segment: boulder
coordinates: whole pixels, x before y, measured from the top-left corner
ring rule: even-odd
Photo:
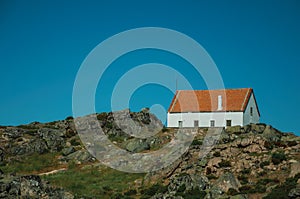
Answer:
[[[62,150],[62,154],[65,156],[66,156],[74,152],[75,152],[75,148],[72,146],[70,147],[65,148]]]
[[[270,143],[279,142],[282,136],[281,132],[280,132],[276,129],[269,125],[267,125],[262,134],[263,138],[267,141],[272,142]]]
[[[67,161],[68,160],[72,160],[76,162],[80,162],[81,163],[90,161],[94,158],[93,157],[87,150],[80,150],[78,151],[77,151],[66,156]]]
[[[241,186],[240,182],[237,180],[233,173],[230,172],[222,174],[215,184],[215,188],[219,188],[222,192],[227,193],[230,188],[235,190],[238,191]]]
[[[295,174],[296,176],[299,172],[300,174],[300,162],[295,162],[291,164],[291,169],[289,177],[295,177]]]
[[[227,133],[230,134],[241,134],[241,126],[230,126],[232,127],[227,127],[226,130]]]
[[[74,197],[72,194],[61,189],[56,189],[43,182],[40,177],[35,175],[21,176],[14,176],[8,175],[4,177],[6,178],[0,179],[0,197],[3,198],[56,198],[73,199]]]
[[[193,174],[192,174],[183,173],[170,179],[172,180],[171,181],[168,187],[168,191],[171,193],[182,192],[193,190],[195,189],[200,190],[204,190],[207,188],[209,181],[207,177],[205,176]]]
[[[266,125],[261,123],[260,123],[258,124],[250,124],[250,128],[253,133],[258,133],[259,134],[263,133],[264,129],[265,131]]]
[[[131,139],[127,141],[126,146],[126,150],[127,150],[131,152],[137,153],[142,151],[150,149],[150,145],[145,140],[141,139],[137,139],[133,138],[135,139]]]
[[[298,185],[297,184],[296,188],[291,189],[289,193],[288,194],[289,198],[295,199],[300,198],[300,186]]]

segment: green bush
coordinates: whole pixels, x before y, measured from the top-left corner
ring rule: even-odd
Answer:
[[[243,174],[250,174],[251,173],[251,169],[245,169],[240,172]]]
[[[227,190],[227,195],[233,196],[238,194],[239,192],[236,190],[232,188],[229,188],[228,192]]]
[[[133,195],[136,195],[137,193],[137,191],[133,189],[129,190],[123,194],[127,196]]]
[[[293,178],[288,178],[283,184],[279,185],[278,185],[273,189],[272,190],[268,195],[263,198],[264,199],[289,199],[288,194],[290,191],[292,189],[296,187],[298,179],[300,178],[300,174],[298,174]]]
[[[201,140],[196,140],[196,139],[192,141],[191,145],[195,146],[196,145],[202,145],[203,141]]]
[[[277,165],[278,164],[282,162],[282,161],[287,159],[285,154],[282,152],[275,152],[277,153],[273,153],[272,156],[272,160],[273,164]]]
[[[240,180],[242,184],[247,184],[248,182],[248,177],[243,174],[238,176],[238,180]]]
[[[186,193],[176,193],[177,196],[182,196],[183,198],[192,199],[196,199],[203,198],[205,197],[207,193],[204,191],[197,189],[194,189],[190,190],[184,192]]]
[[[268,166],[270,163],[270,161],[263,161],[265,162],[261,162],[260,165],[261,168],[264,168],[264,166]]]
[[[221,157],[220,152],[218,152],[218,151],[213,154],[215,157],[220,157],[220,155]]]
[[[141,191],[142,194],[152,196],[156,194],[157,193],[165,193],[167,191],[167,187],[160,184],[155,184],[153,185],[147,189]]]
[[[222,160],[219,164],[220,167],[231,167],[231,165],[230,161]]]

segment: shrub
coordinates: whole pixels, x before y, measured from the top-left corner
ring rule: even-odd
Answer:
[[[137,193],[137,191],[133,189],[129,190],[123,194],[127,196],[133,195],[136,195]]]
[[[264,166],[268,166],[270,163],[270,161],[263,161],[265,162],[261,162],[260,165],[261,168],[264,168]]]
[[[245,185],[241,187],[240,186],[239,190],[241,194],[248,194],[251,189],[252,191],[253,187],[249,185]]]
[[[141,194],[152,196],[156,194],[157,193],[165,193],[167,191],[167,187],[160,184],[155,184],[153,185],[147,189],[145,190],[140,191],[143,193]]]
[[[181,193],[185,191],[186,189],[186,188],[185,184],[183,184],[178,188],[177,192]]]
[[[238,191],[232,188],[229,188],[228,193],[227,191],[227,195],[233,196],[238,194]]]
[[[207,193],[204,191],[197,189],[191,189],[193,190],[189,190],[184,193],[178,193],[175,195],[182,196],[184,198],[192,199],[196,199],[203,198],[205,197]]]
[[[218,151],[213,154],[215,157],[220,157],[220,151],[219,153]]]
[[[231,167],[231,165],[230,161],[222,160],[219,164],[220,167]]]
[[[217,177],[215,175],[211,174],[207,175],[206,175],[209,180],[213,179],[217,179]]]
[[[196,139],[192,141],[191,145],[195,146],[196,145],[202,145],[203,141],[202,143],[202,140],[196,140]]]
[[[240,172],[243,174],[250,174],[251,173],[251,169],[247,168],[249,169],[245,169]]]
[[[286,160],[286,155],[282,152],[278,152],[280,153],[273,153],[272,156],[272,160],[273,164],[277,165],[278,164],[282,162],[284,160]]]
[[[238,180],[240,180],[242,184],[247,184],[248,182],[248,178],[243,174],[239,176],[238,175]]]
[[[264,199],[289,199],[288,194],[290,191],[292,189],[296,187],[298,179],[300,178],[300,176],[299,174],[292,178],[288,178],[283,184],[279,185],[278,185],[273,189],[272,190],[268,195],[263,198]]]

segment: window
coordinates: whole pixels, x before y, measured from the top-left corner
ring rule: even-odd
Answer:
[[[250,107],[250,116],[253,116],[253,107]]]
[[[178,127],[182,127],[183,126],[183,122],[182,121],[178,121]]]
[[[226,126],[229,127],[233,124],[230,124],[233,122],[230,120],[226,120]]]
[[[210,123],[210,127],[215,127],[215,120],[211,120]]]
[[[199,121],[198,120],[194,120],[194,127],[199,127]]]

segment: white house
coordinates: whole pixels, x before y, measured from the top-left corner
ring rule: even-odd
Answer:
[[[222,127],[239,125],[243,126],[252,123],[259,123],[260,114],[254,94],[253,89],[249,88],[244,88],[240,89],[211,90],[181,90],[177,91],[169,107],[167,117],[167,127]]]

